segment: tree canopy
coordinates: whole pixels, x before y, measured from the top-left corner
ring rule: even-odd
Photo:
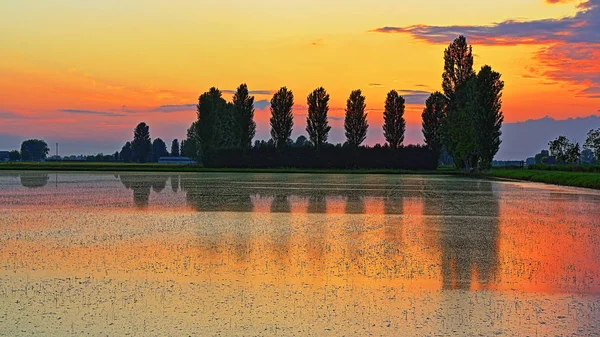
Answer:
[[[425,141],[429,148],[433,151],[436,158],[439,158],[443,144],[443,141],[441,133],[442,124],[444,120],[448,102],[447,98],[441,92],[433,92],[426,101],[422,116],[422,131]]]
[[[172,143],[171,144],[171,156],[176,157],[180,156],[180,145],[178,139],[173,139]]]
[[[327,115],[329,108],[328,104],[330,97],[329,95],[323,87],[319,87],[309,94],[307,98],[308,113],[307,116],[307,125],[306,130],[312,144],[319,150],[326,141],[327,141],[329,132],[331,128],[328,123]]]
[[[42,140],[34,139],[28,139],[30,140],[23,141],[21,145],[21,157],[23,161],[38,161],[45,160],[50,150],[46,142]]]
[[[348,144],[353,147],[357,147],[361,145],[366,138],[368,129],[367,115],[365,112],[366,105],[365,100],[365,96],[363,96],[361,90],[353,90],[351,93],[347,101],[344,123],[345,134]]]
[[[256,124],[254,120],[254,96],[249,96],[248,86],[244,83],[239,86],[233,98],[233,104],[235,108],[239,133],[240,146],[243,148],[249,148],[251,145],[256,132]]]
[[[271,136],[277,147],[280,148],[287,146],[289,140],[293,129],[293,114],[292,110],[294,103],[294,97],[292,91],[287,89],[286,87],[282,87],[277,93],[275,93],[271,100],[271,116],[270,120],[271,132]]]
[[[149,161],[151,157],[151,140],[150,136],[149,127],[146,123],[143,122],[138,124],[134,130],[134,138],[132,143],[132,148],[135,160],[140,163],[144,163]]]
[[[395,90],[391,90],[387,95],[383,117],[384,120],[383,127],[384,136],[390,147],[395,149],[401,146],[404,140],[405,128],[406,125],[404,117],[405,107],[405,99],[401,96]]]

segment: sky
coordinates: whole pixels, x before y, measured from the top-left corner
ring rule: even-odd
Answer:
[[[215,86],[222,90],[227,100],[240,83],[247,83],[256,98],[257,139],[268,139],[269,100],[274,91],[285,85],[294,92],[296,105],[293,138],[305,133],[306,97],[316,87],[324,86],[331,96],[330,105],[331,143],[344,142],[343,121],[345,102],[352,90],[362,89],[366,97],[369,125],[367,144],[384,143],[381,127],[383,105],[387,92],[393,89],[400,91],[408,102],[406,113],[407,127],[405,143],[422,143],[420,124],[424,101],[431,92],[440,90],[444,50],[459,34],[464,34],[473,46],[476,70],[487,63],[500,73],[505,83],[503,111],[507,122],[517,122],[548,117],[563,119],[600,114],[600,0],[453,0],[288,0],[234,0],[227,2],[196,0],[52,0],[5,0],[0,5],[0,150],[18,148],[24,138],[40,138],[52,145],[59,141],[62,154],[113,153],[132,137],[134,125],[143,121],[149,124],[152,138],[160,137],[168,143],[174,138],[185,138],[186,129],[196,118],[195,105],[200,94]]]

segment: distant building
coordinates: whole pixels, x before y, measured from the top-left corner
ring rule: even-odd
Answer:
[[[9,151],[0,151],[0,162],[8,162],[10,158],[10,156]]]
[[[158,161],[159,164],[196,164],[196,161],[193,160],[187,157],[184,157],[180,156],[178,157],[160,157]]]

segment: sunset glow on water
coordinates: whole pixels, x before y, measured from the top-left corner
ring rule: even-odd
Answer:
[[[34,334],[39,335],[99,334],[170,335],[425,335],[587,335],[597,330],[600,319],[600,229],[598,225],[600,192],[525,183],[500,182],[433,176],[237,174],[60,173],[12,171],[0,175],[0,247],[0,335]]]

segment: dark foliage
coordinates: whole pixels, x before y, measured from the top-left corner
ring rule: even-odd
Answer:
[[[329,132],[331,128],[328,124],[327,116],[329,108],[328,104],[330,96],[323,87],[321,87],[314,90],[307,98],[308,113],[307,116],[307,125],[306,130],[312,144],[319,150],[327,141]]]
[[[234,104],[237,120],[237,127],[239,131],[239,136],[240,146],[243,148],[249,148],[251,145],[256,132],[256,124],[254,120],[254,96],[249,96],[248,88],[246,84],[241,84],[238,88],[233,98],[233,106]]]
[[[135,161],[142,163],[148,162],[151,158],[152,145],[149,130],[149,126],[143,122],[138,124],[134,130],[134,138],[132,143],[131,143]]]
[[[361,145],[366,138],[368,129],[367,115],[365,112],[366,105],[365,100],[365,96],[363,96],[361,90],[354,90],[350,95],[347,102],[346,112],[344,122],[345,134],[348,144],[353,147],[357,147]]]
[[[159,158],[169,156],[169,154],[166,147],[166,143],[160,138],[157,138],[153,141],[152,146],[152,161],[154,162],[158,162]]]
[[[49,148],[46,142],[42,140],[34,139],[30,139],[23,142],[21,146],[21,159],[24,161],[40,161],[46,159],[49,152]]]
[[[474,75],[473,66],[473,60],[472,47],[467,42],[466,38],[464,36],[460,36],[452,42],[444,52],[444,71],[442,75],[443,80],[442,85],[444,93],[448,99],[453,99],[454,94],[461,85]]]
[[[176,157],[180,156],[180,145],[178,139],[174,139],[172,142],[171,147],[171,156]]]
[[[502,109],[502,91],[504,87],[504,82],[500,79],[501,75],[497,72],[493,71],[491,67],[486,65],[482,67],[477,76],[478,103],[479,108],[475,117],[476,128],[475,129],[475,141],[477,145],[477,153],[480,161],[479,167],[485,169],[490,169],[492,161],[499,149],[501,142],[500,137],[502,133],[501,128],[504,119]]]
[[[271,136],[277,147],[280,148],[287,146],[290,137],[293,129],[293,115],[292,108],[294,104],[294,97],[292,92],[285,87],[282,87],[273,97],[271,100],[271,116],[270,120],[271,132]]]
[[[433,153],[429,148],[422,146],[409,146],[396,149],[380,146],[372,148],[361,147],[357,148],[336,146],[324,146],[318,151],[312,147],[287,147],[279,150],[274,146],[264,146],[254,147],[246,152],[236,149],[220,149],[210,163],[204,163],[208,167],[241,168],[287,168],[310,169],[406,169],[410,170],[427,169],[436,169],[437,161]]]
[[[131,142],[126,142],[126,143],[122,148],[119,157],[121,162],[130,162],[134,161],[133,150]]]
[[[439,158],[443,146],[442,137],[442,124],[444,120],[448,101],[446,97],[441,92],[434,92],[426,101],[426,106],[423,111],[422,116],[422,131],[426,144],[433,152],[436,158]]]
[[[405,107],[405,99],[394,90],[392,90],[387,95],[385,103],[385,109],[383,115],[384,122],[383,125],[383,132],[387,142],[391,148],[397,148],[401,146],[404,140],[405,127],[406,125],[404,117]]]

